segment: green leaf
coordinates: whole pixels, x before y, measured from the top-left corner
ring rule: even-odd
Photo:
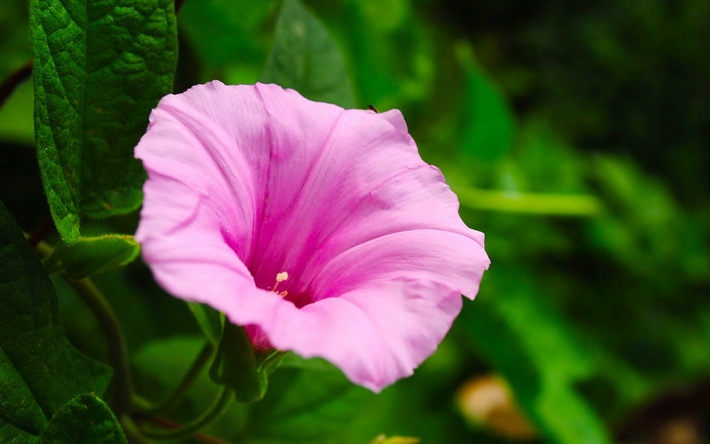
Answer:
[[[209,372],[210,377],[215,383],[229,387],[234,390],[236,399],[241,402],[253,402],[263,397],[266,390],[266,376],[264,372],[258,371],[258,365],[251,342],[244,328],[225,321],[224,329],[217,353]]]
[[[442,57],[438,61],[435,56],[446,54],[434,40],[441,35],[430,26],[428,18],[424,16],[414,2],[408,0],[340,1],[337,7],[325,7],[324,3],[307,2],[311,5],[318,4],[318,10],[327,15],[327,23],[347,55],[349,73],[358,96],[366,103],[372,104],[381,110],[396,108],[405,110],[410,125],[416,117],[417,110],[426,113],[423,107],[436,84],[436,77]],[[442,85],[442,91],[454,91],[458,98],[460,91],[449,84]],[[430,114],[425,119],[427,124],[434,120]]]
[[[455,47],[457,57],[464,70],[465,80],[464,100],[460,112],[460,148],[463,153],[473,156],[478,160],[493,162],[500,160],[507,151],[512,147],[516,131],[515,119],[511,110],[503,95],[494,84],[492,80],[487,77],[475,60],[471,46],[466,43],[459,43]]]
[[[0,437],[5,442],[11,442],[15,439],[26,438],[30,435],[38,435],[45,426],[47,422],[46,418],[39,406],[35,401],[29,388],[24,382],[21,375],[15,370],[13,364],[0,348],[0,392],[2,396],[0,400]]]
[[[20,436],[26,439],[33,435],[37,435],[49,418],[76,394],[91,392],[102,394],[109,382],[111,372],[109,368],[88,358],[74,349],[66,339],[59,325],[56,295],[51,282],[42,264],[3,205],[0,203],[0,316],[0,386],[2,390],[0,398],[0,442],[9,442]]]
[[[550,442],[590,444],[611,443],[610,438],[602,422],[584,399],[574,390],[574,385],[590,376],[594,368],[594,363],[583,347],[574,338],[574,334],[558,315],[535,294],[533,283],[519,270],[506,268],[500,265],[486,274],[486,289],[496,297],[486,298],[482,296],[473,304],[467,304],[457,325],[474,343],[478,352],[482,354],[489,363],[509,381],[519,401]]]
[[[72,279],[80,279],[88,277],[94,274],[105,272],[125,265],[133,261],[140,254],[140,246],[133,236],[127,235],[111,234],[93,238],[80,237],[74,245],[67,245],[62,243],[56,248],[50,257],[44,263],[50,271],[62,271]]]
[[[335,42],[321,23],[297,0],[285,0],[278,17],[276,25],[274,46],[270,54],[265,68],[260,78],[261,82],[278,84],[286,88],[292,88],[311,100],[332,103],[351,109],[354,104],[351,86],[347,76],[343,59]]]
[[[223,326],[223,322],[221,313],[211,307],[206,305],[188,301],[187,303],[188,307],[194,316],[200,328],[208,339],[214,344],[218,344],[222,334]]]
[[[43,182],[55,223],[63,239],[70,244],[77,241],[81,216],[102,217],[129,212],[140,206],[144,174],[141,164],[133,156],[133,149],[147,126],[149,113],[161,97],[171,91],[177,56],[176,27],[172,0],[110,0],[99,2],[84,0],[30,0],[31,33],[33,46],[35,102],[35,130],[38,158]]]
[[[38,444],[123,444],[127,442],[118,422],[109,407],[100,399],[92,394],[81,394],[76,396],[57,412],[39,438]]]
[[[511,112],[504,98],[489,79],[479,70],[467,69],[466,78],[466,91],[464,107],[462,112],[461,145],[463,152],[473,156],[477,159],[485,161],[498,161],[512,147],[515,133],[515,123]]]

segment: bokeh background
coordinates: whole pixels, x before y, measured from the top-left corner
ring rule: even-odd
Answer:
[[[345,383],[339,374],[315,362],[312,371],[287,367],[274,373],[268,398],[248,408],[236,406],[212,430],[226,441],[274,443],[307,442],[367,443],[379,433],[418,437],[425,443],[482,443],[521,442],[694,444],[710,441],[710,258],[707,251],[710,222],[710,8],[708,0],[573,0],[565,2],[518,0],[312,0],[304,2],[338,42],[358,108],[401,109],[425,160],[441,168],[461,202],[461,214],[468,225],[486,233],[486,246],[492,261],[476,302],[468,302],[441,348],[411,377],[375,396]],[[271,47],[278,0],[188,0],[179,12],[180,56],[175,91],[216,78],[229,83],[254,83],[259,77]],[[137,262],[124,269],[97,277],[97,284],[107,293],[126,330],[139,388],[148,397],[158,397],[172,386],[200,349],[199,331],[186,306],[156,288],[145,265]],[[0,110],[0,196],[26,232],[37,230],[49,216],[33,152],[32,85],[25,81]],[[31,59],[26,0],[0,1],[0,80]],[[105,359],[105,347],[93,318],[63,281],[56,280],[65,328],[71,340],[87,354]],[[188,417],[210,401],[215,389],[205,378],[175,418]],[[88,224],[84,231],[133,233],[137,219],[135,215]]]

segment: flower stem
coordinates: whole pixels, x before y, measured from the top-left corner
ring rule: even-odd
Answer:
[[[53,220],[50,215],[34,232],[27,236],[27,240],[33,248],[37,247],[45,236],[54,228],[54,224]]]
[[[30,60],[21,67],[12,73],[0,86],[0,105],[1,107],[10,96],[17,86],[30,77],[32,73],[32,60]]]
[[[108,345],[109,363],[115,372],[112,381],[114,397],[113,410],[116,417],[120,420],[123,414],[129,412],[133,392],[130,374],[127,348],[123,332],[120,324],[110,305],[101,292],[89,278],[78,280],[73,280],[64,275],[65,280],[75,289],[82,300],[92,312],[104,334]],[[45,259],[52,254],[53,248],[40,240],[35,246],[36,251],[41,259]],[[32,236],[25,234],[28,239]]]
[[[108,344],[109,362],[114,370],[114,376],[112,381],[114,398],[113,410],[117,418],[128,412],[131,406],[132,386],[130,375],[127,349],[122,330],[117,318],[103,295],[90,279],[75,280],[67,279],[70,284],[76,289],[80,297],[94,314],[105,335]]]
[[[150,430],[143,427],[142,432],[144,436],[153,439],[163,440],[185,438],[193,435],[200,430],[206,427],[218,419],[226,410],[234,399],[234,391],[225,386],[221,388],[218,396],[210,408],[202,415],[190,423],[184,425],[178,429],[170,430]]]
[[[142,413],[151,415],[169,412],[175,408],[184,398],[187,393],[197,380],[200,374],[213,355],[215,347],[212,343],[208,342],[203,347],[196,359],[180,383],[171,395],[163,401],[155,405],[146,405],[145,402],[134,402],[134,407]]]

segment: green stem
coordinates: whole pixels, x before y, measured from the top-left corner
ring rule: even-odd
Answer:
[[[168,412],[174,409],[184,398],[187,393],[197,380],[202,371],[213,355],[215,347],[212,343],[208,342],[202,349],[194,362],[180,383],[171,395],[163,401],[155,405],[134,405],[141,413],[153,415]]]
[[[154,439],[163,440],[185,438],[190,436],[214,422],[224,413],[234,399],[234,391],[224,386],[215,401],[209,409],[201,416],[192,422],[182,426],[181,428],[173,430],[165,430],[159,431],[142,428],[143,435],[149,438]]]
[[[103,295],[90,279],[74,280],[66,279],[76,290],[81,298],[94,314],[107,340],[110,364],[114,370],[114,376],[112,381],[115,397],[113,409],[117,418],[128,412],[131,406],[132,386],[130,375],[127,349],[122,330],[117,318]]]

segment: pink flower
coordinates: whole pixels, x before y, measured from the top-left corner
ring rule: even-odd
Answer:
[[[164,98],[150,116],[150,126],[135,150],[149,174],[144,189],[145,199],[137,235],[145,258],[160,285],[176,297],[207,304],[225,313],[233,323],[245,326],[256,349],[291,350],[305,357],[322,357],[338,366],[352,382],[377,391],[408,374],[436,349],[462,307],[461,293],[473,299],[489,261],[483,247],[483,234],[467,228],[458,215],[458,201],[437,169],[423,162],[398,110],[380,114],[309,101],[296,92],[273,85],[228,86],[216,81]]]

